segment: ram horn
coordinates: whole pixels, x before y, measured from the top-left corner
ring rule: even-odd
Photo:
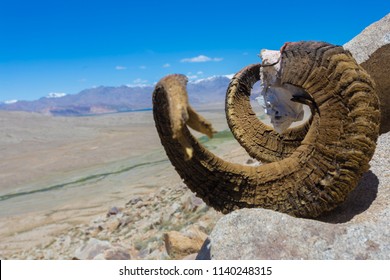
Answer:
[[[250,100],[251,90],[253,86],[260,78],[260,68],[265,65],[258,64],[254,64],[244,68],[233,77],[228,88],[226,98],[226,115],[229,127],[237,140],[240,144],[248,153],[251,157],[263,162],[272,162],[280,160],[291,155],[301,143],[310,127],[312,118],[309,118],[307,122],[299,126],[292,128],[281,134],[277,133],[273,128],[263,123],[255,114],[250,104]]]
[[[153,112],[157,130],[168,157],[187,186],[208,204],[217,210],[227,213],[239,208],[262,207],[300,217],[315,217],[334,208],[341,203],[357,184],[363,172],[367,171],[376,146],[380,116],[378,100],[371,78],[342,47],[320,42],[299,42],[286,44],[281,50],[281,70],[279,74],[282,84],[288,84],[299,87],[305,91],[312,107],[312,120],[303,139],[297,147],[293,146],[284,159],[259,166],[246,166],[225,161],[209,151],[196,140],[188,129],[187,125],[211,136],[213,132],[212,126],[189,106],[186,90],[187,79],[182,75],[172,75],[164,77],[156,86],[153,95]],[[244,129],[241,137],[258,137],[262,136],[251,133],[246,134]],[[238,106],[244,109],[250,105],[243,103]],[[236,124],[249,127],[241,121]],[[233,112],[227,108],[228,115]],[[260,141],[257,146],[264,145]]]

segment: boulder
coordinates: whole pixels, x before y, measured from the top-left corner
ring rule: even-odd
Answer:
[[[381,122],[380,133],[385,133],[390,131],[390,52],[390,13],[388,15],[364,29],[363,31],[342,47],[350,51],[356,60],[370,75],[375,81],[377,86],[377,90],[381,104]]]
[[[371,167],[348,197],[346,201],[337,208],[315,220],[292,217],[288,215],[265,209],[243,209],[232,212],[219,220],[198,255],[197,259],[390,259],[390,170],[390,133],[380,135],[375,154],[370,163]]]
[[[192,234],[188,236],[176,231],[172,231],[164,234],[164,238],[166,250],[169,256],[173,259],[182,259],[187,256],[191,254],[196,253],[200,250],[207,236],[200,234]]]

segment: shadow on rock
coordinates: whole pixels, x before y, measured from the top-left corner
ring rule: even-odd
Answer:
[[[345,223],[353,219],[357,215],[367,210],[375,199],[377,197],[379,181],[377,176],[371,171],[367,171],[363,176],[356,188],[351,192],[345,202],[333,210],[315,219],[323,222],[332,223]]]

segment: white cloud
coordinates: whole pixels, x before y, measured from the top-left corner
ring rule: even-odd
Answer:
[[[118,65],[118,66],[115,67],[116,70],[126,70],[127,68],[128,67]]]
[[[134,80],[133,81],[131,84],[127,84],[128,87],[142,87],[149,86],[148,81],[149,80],[144,80],[140,78],[138,78]]]
[[[188,72],[187,75],[186,75],[189,80],[193,80],[200,79],[203,75],[204,74],[203,71],[197,71],[196,73]]]
[[[165,68],[169,68],[171,65],[168,63],[165,64],[161,67]]]
[[[138,78],[134,80],[133,83],[146,83],[147,81],[148,80],[144,80],[140,78]]]
[[[148,68],[144,65],[139,66],[140,69],[144,69]]]
[[[46,97],[47,98],[59,98],[63,97],[67,95],[66,93],[60,93],[53,92],[49,93]]]
[[[187,58],[181,59],[181,62],[196,63],[203,62],[207,62],[211,61],[218,62],[223,60],[223,58],[211,58],[207,56],[203,55],[198,55],[200,56],[189,58]]]
[[[187,75],[187,78],[190,80],[194,80],[200,78],[196,75]]]

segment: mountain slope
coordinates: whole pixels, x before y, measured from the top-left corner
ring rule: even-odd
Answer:
[[[155,86],[130,87],[126,86],[114,87],[101,86],[95,88],[85,89],[77,94],[48,96],[32,101],[16,101],[0,103],[0,110],[36,112],[48,115],[61,116],[77,116],[106,113],[111,113],[147,109],[152,108],[152,93]],[[188,88],[189,100],[191,105],[198,106],[204,104],[220,104],[224,102],[226,92],[230,79],[225,76],[214,76],[209,78],[188,82]]]
[[[151,107],[151,93],[153,89],[152,86],[143,88],[144,87],[129,87],[125,86],[117,87],[107,87],[102,86],[84,90],[77,94],[64,96],[56,98],[51,98],[45,97],[32,101],[20,101],[7,104],[0,104],[0,110],[36,112],[51,115],[83,115],[104,113],[143,109]]]

